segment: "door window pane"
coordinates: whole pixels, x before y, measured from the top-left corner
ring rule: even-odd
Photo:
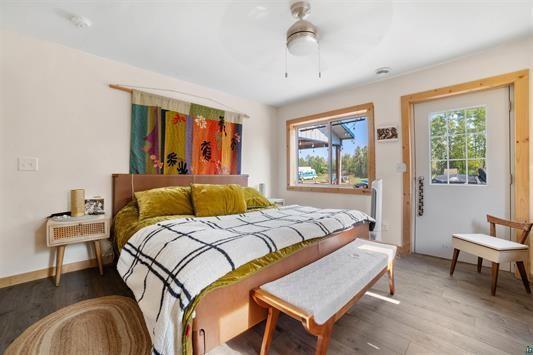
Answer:
[[[431,159],[434,160],[447,160],[447,139],[445,136],[441,137],[432,138],[431,143],[431,153],[432,155]]]
[[[477,159],[486,157],[486,137],[484,133],[482,134],[477,133],[475,134],[468,134],[467,138],[468,144],[468,158],[471,159],[475,158]]]
[[[449,177],[449,184],[463,184],[467,183],[466,160],[450,160],[449,163],[448,173]]]
[[[447,112],[448,126],[448,134],[451,135],[460,134],[464,134],[465,132],[465,124],[464,111],[460,110],[462,111],[452,111],[448,113]]]
[[[463,109],[457,109],[444,112],[434,113],[430,115],[431,184],[472,185],[486,185],[487,181],[486,154],[486,106],[480,106]]]
[[[474,181],[470,183],[485,185],[487,184],[487,177],[485,163],[485,159],[479,159],[475,160],[468,160],[469,181]]]
[[[466,115],[467,119],[466,123],[468,132],[485,132],[485,117],[486,111],[484,107],[479,107],[466,110]]]
[[[460,134],[456,135],[451,135],[448,137],[449,145],[449,159],[466,159],[466,136],[463,134]]]
[[[431,167],[432,184],[448,184],[448,175],[446,171],[448,162],[446,161],[433,161]]]
[[[436,114],[435,114],[431,121],[431,136],[434,137],[439,136],[443,136],[447,134],[447,124],[446,115],[443,113],[438,113]]]

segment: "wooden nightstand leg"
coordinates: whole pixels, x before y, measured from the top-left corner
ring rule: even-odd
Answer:
[[[95,242],[94,240],[95,251],[96,257],[98,264],[100,275],[103,275],[103,266],[101,250],[100,242],[101,241],[97,240]]]
[[[55,282],[56,286],[59,286],[61,277],[63,260],[64,256],[65,248],[64,244],[56,248],[56,269]]]

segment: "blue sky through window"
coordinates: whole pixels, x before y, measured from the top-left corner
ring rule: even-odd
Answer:
[[[362,148],[368,145],[368,119],[363,120],[347,124],[344,126],[355,136],[354,140],[350,139],[343,140],[342,145],[342,154],[348,154],[353,155],[355,152],[355,150],[358,146]],[[322,157],[327,160],[328,158],[328,150],[327,146],[322,148],[299,149],[299,158],[306,158],[309,156],[318,156]]]

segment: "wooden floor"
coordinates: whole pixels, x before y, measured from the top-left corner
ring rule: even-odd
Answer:
[[[490,296],[490,269],[483,268],[482,274],[477,274],[474,265],[458,264],[454,277],[448,275],[449,261],[418,255],[413,255],[397,260],[397,294],[393,297],[399,304],[366,295],[335,326],[328,354],[407,353],[461,354],[465,353],[488,354],[525,354],[528,345],[533,348],[533,296],[526,294],[520,281],[507,272],[501,272],[497,297]],[[108,268],[104,277],[100,277],[96,270],[88,270],[64,275],[61,287],[56,288],[50,280],[41,280],[0,290],[0,353],[25,328],[40,318],[57,309],[84,299],[113,294],[132,295],[114,270]],[[282,315],[272,345],[270,354],[309,354],[314,352],[314,338],[308,335],[299,323]],[[257,354],[261,341],[264,325],[260,325],[212,351],[210,355],[231,354]],[[371,291],[377,294],[388,297],[385,277]]]
[[[61,287],[56,287],[53,278],[39,280],[5,288],[0,288],[0,355],[4,352],[5,348],[25,329],[36,321],[53,312],[66,306],[86,299],[110,295],[116,295],[133,296],[116,271],[109,265],[104,271],[104,275],[100,276],[96,268],[64,274],[61,278]]]

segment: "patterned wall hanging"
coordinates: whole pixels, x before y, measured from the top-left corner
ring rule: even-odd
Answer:
[[[163,174],[167,175],[180,174],[241,174],[242,127],[243,115],[134,90],[132,96],[131,142],[130,159],[130,174]]]

